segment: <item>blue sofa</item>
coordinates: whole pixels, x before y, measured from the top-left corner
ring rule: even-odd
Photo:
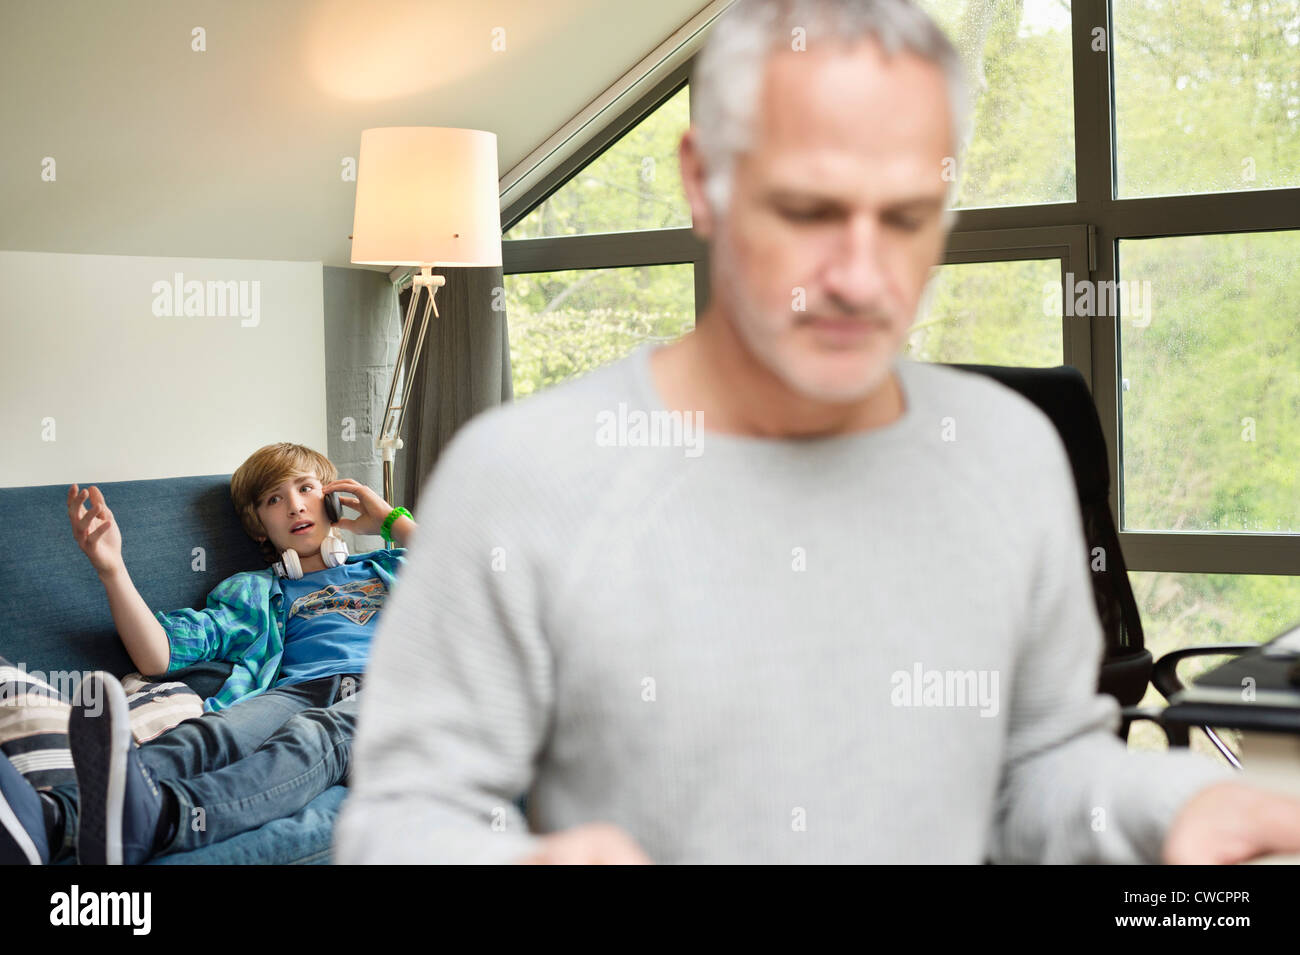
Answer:
[[[31,671],[105,670],[119,677],[136,670],[118,638],[105,592],[95,572],[73,538],[66,507],[67,484],[0,489],[0,521],[4,542],[0,549],[8,579],[0,594],[0,656]],[[97,484],[120,525],[123,557],[135,586],[150,609],[169,611],[188,606],[200,610],[213,586],[237,572],[265,568],[256,545],[243,530],[230,499],[228,474]],[[347,789],[339,784],[321,794],[298,813],[202,849],[158,857],[149,864],[329,864],[334,823]],[[209,662],[167,675],[168,680],[182,680],[205,699],[217,691],[231,670],[229,663]],[[202,548],[203,569],[196,569],[196,548]]]

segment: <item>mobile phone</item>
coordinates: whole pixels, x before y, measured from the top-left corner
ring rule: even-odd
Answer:
[[[331,524],[335,524],[340,520],[342,512],[342,506],[338,491],[324,494],[324,505],[327,518]]]

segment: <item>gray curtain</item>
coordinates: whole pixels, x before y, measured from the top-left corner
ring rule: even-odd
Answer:
[[[419,523],[418,496],[441,453],[461,425],[478,412],[513,399],[509,346],[505,311],[491,308],[498,289],[504,286],[502,268],[438,268],[433,271],[447,278],[435,298],[440,317],[430,314],[429,325],[401,430],[403,448],[396,453],[394,481],[396,501],[410,509]],[[400,297],[401,316],[404,320],[412,289],[405,290]],[[416,326],[429,294],[422,291],[415,315]]]

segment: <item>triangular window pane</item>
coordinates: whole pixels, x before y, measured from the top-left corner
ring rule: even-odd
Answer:
[[[684,86],[512,227],[502,238],[517,239],[690,227],[692,220],[682,187],[678,154],[679,141],[689,125],[689,86]]]

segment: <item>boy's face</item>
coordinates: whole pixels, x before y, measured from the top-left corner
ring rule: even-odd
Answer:
[[[325,512],[322,483],[313,471],[297,475],[263,495],[257,506],[257,513],[277,553],[290,549],[296,550],[300,556],[308,557],[319,552],[322,541],[329,533],[331,526]],[[294,534],[293,528],[306,523],[311,525],[305,530]]]

